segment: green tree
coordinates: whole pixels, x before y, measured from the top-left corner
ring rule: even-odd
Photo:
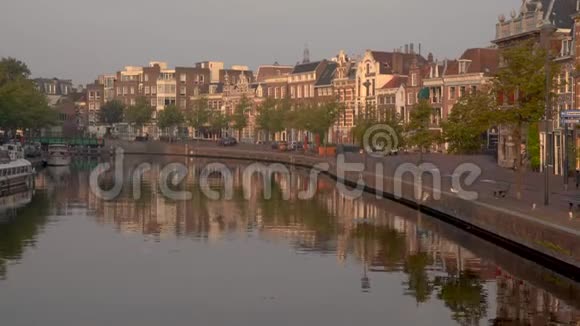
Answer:
[[[305,102],[296,104],[294,108],[288,116],[288,123],[290,127],[299,130],[304,130],[319,136],[322,141],[326,143],[328,133],[333,124],[337,121],[341,107],[339,103],[335,101],[328,102],[321,103],[311,102]]]
[[[170,129],[170,134],[173,135],[176,127],[184,122],[184,117],[181,111],[174,105],[169,105],[159,112],[157,122],[158,127],[163,130],[167,130]]]
[[[546,51],[537,47],[531,42],[524,42],[516,46],[504,49],[501,54],[505,64],[500,67],[493,84],[495,92],[502,98],[507,99],[513,98],[513,100],[503,101],[504,108],[493,113],[493,119],[497,124],[505,126],[510,130],[513,141],[515,158],[514,167],[517,171],[517,197],[521,199],[521,186],[523,167],[523,157],[520,148],[524,141],[524,137],[527,133],[529,126],[538,122],[544,117],[545,109],[545,97],[547,90],[550,97],[554,96],[551,86],[547,84],[545,79],[552,80],[553,76],[558,76],[560,68],[558,64],[550,61],[550,77],[546,78]]]
[[[139,97],[137,100],[135,105],[130,106],[126,109],[125,116],[125,121],[133,125],[142,133],[142,129],[144,125],[150,122],[155,109],[151,106],[149,101],[144,97]]]
[[[207,97],[203,96],[195,100],[190,110],[188,110],[185,117],[187,121],[188,125],[195,129],[196,132],[198,132],[209,125],[211,116],[211,112],[209,108],[209,105]]]
[[[1,86],[9,82],[15,81],[19,79],[28,79],[31,73],[29,69],[25,63],[21,61],[10,57],[0,59],[0,86]]]
[[[210,129],[211,127],[213,133],[221,135],[222,130],[228,127],[229,121],[227,117],[220,111],[216,110],[210,113],[209,121]]]
[[[30,72],[25,64],[13,58],[3,58],[0,62],[0,128],[8,131],[6,135],[12,134],[16,129],[37,129],[51,125],[56,123],[56,112],[49,107],[45,96],[38,91],[34,82],[28,79]]]
[[[419,104],[410,112],[410,118],[407,126],[408,138],[407,140],[410,145],[415,146],[420,149],[420,159],[422,162],[422,153],[428,149],[437,139],[436,137],[429,128],[433,112],[432,106],[425,100],[420,100]]]
[[[240,100],[240,101],[236,106],[233,114],[231,118],[232,126],[234,129],[238,131],[238,140],[241,141],[243,129],[248,126],[248,110],[250,110],[252,105],[249,99],[244,95]]]
[[[495,99],[489,94],[481,92],[467,95],[461,98],[453,107],[448,119],[442,124],[444,140],[449,143],[449,153],[466,154],[474,153],[481,150],[483,142],[482,136],[492,125],[492,116],[496,109]]]
[[[118,123],[123,121],[123,112],[125,108],[124,104],[117,100],[113,100],[106,103],[100,108],[99,115],[99,122],[106,124],[111,124]]]
[[[258,128],[264,132],[266,136],[266,140],[269,141],[271,133],[274,133],[281,130],[283,127],[283,118],[282,111],[278,107],[278,101],[272,98],[268,98],[257,108],[258,115],[256,121]]]

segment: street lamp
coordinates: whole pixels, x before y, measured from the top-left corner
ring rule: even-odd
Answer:
[[[558,29],[549,21],[545,20],[541,27],[541,33],[540,37],[542,46],[546,52],[545,65],[545,73],[546,77],[545,84],[545,108],[544,127],[545,133],[544,152],[545,150],[544,159],[544,173],[545,177],[544,182],[544,205],[548,206],[550,202],[550,189],[549,184],[550,176],[551,146],[550,135],[551,113],[551,98],[550,94],[551,90],[551,71],[550,42],[552,34]]]

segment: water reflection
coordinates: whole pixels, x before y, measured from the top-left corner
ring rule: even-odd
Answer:
[[[38,190],[30,205],[17,211],[17,216],[0,223],[0,275],[6,275],[6,262],[21,260],[24,249],[34,244],[49,217],[87,215],[102,226],[113,226],[121,233],[140,235],[159,241],[172,238],[185,238],[206,243],[218,243],[247,238],[290,245],[297,254],[335,256],[337,267],[355,263],[360,271],[360,278],[351,280],[365,293],[384,296],[392,300],[401,295],[413,298],[416,307],[444,305],[451,319],[462,325],[488,324],[501,325],[545,325],[550,323],[573,324],[580,322],[580,285],[436,220],[405,207],[369,196],[359,199],[349,199],[335,192],[332,180],[322,178],[317,184],[318,196],[311,200],[297,200],[297,193],[308,186],[307,174],[296,169],[289,178],[278,174],[272,180],[272,199],[263,199],[263,181],[258,175],[254,176],[251,199],[245,201],[241,181],[243,163],[231,162],[227,164],[234,172],[234,196],[232,201],[214,201],[206,199],[198,185],[199,172],[207,160],[187,161],[191,173],[181,188],[194,192],[192,201],[171,201],[160,194],[157,176],[163,165],[160,161],[142,178],[141,197],[136,202],[133,198],[132,187],[126,186],[121,196],[113,201],[101,201],[88,190],[88,169],[81,165],[68,170],[45,170],[37,178]],[[375,285],[394,281],[386,275],[397,276],[399,293],[382,293],[375,289]],[[210,186],[219,191],[223,186],[220,175],[214,175]],[[141,162],[138,158],[126,163],[128,171]],[[283,201],[284,192],[290,193],[290,201]],[[341,273],[339,268],[326,273]],[[132,180],[128,176],[125,181],[130,186]]]

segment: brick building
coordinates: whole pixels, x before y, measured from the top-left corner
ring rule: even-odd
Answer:
[[[566,123],[560,119],[563,112],[570,111],[576,111],[579,106],[578,102],[573,103],[574,93],[578,94],[576,81],[571,78],[575,76],[575,65],[571,60],[577,51],[573,52],[573,48],[569,42],[574,41],[572,31],[574,24],[573,15],[578,11],[578,0],[531,0],[522,3],[518,13],[514,9],[510,14],[511,19],[506,19],[505,15],[500,15],[496,28],[496,35],[493,41],[500,50],[519,44],[523,41],[532,41],[538,46],[549,47],[556,60],[562,64],[562,75],[558,77],[555,85],[557,96],[552,106],[552,120],[548,125],[548,135],[543,129],[540,133],[540,157],[542,169],[546,160],[547,147],[552,149],[548,152],[554,164],[554,173],[559,174],[563,173],[564,154],[567,143],[575,143],[571,135],[565,135]],[[500,126],[499,131],[498,158],[498,165],[506,167],[513,167],[517,151],[521,151],[525,160],[527,155],[526,140],[524,136],[522,144],[515,144],[511,136],[512,130],[505,126]],[[542,33],[542,28],[547,25],[552,25],[556,29],[548,35]],[[509,107],[510,96],[505,96],[502,105]],[[575,88],[569,88],[564,85],[574,83]],[[570,128],[575,129],[574,124],[568,124]]]

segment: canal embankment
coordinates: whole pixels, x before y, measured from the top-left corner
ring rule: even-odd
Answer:
[[[322,163],[328,163],[329,167],[324,173],[341,183],[352,189],[364,180],[364,190],[379,197],[393,200],[438,218],[494,243],[570,278],[580,281],[580,221],[573,216],[570,220],[565,201],[558,193],[554,193],[553,205],[545,207],[536,202],[538,188],[529,182],[522,190],[522,199],[515,198],[512,190],[505,198],[498,198],[494,194],[497,188],[481,178],[465,189],[478,193],[477,199],[469,200],[463,199],[454,191],[450,177],[456,167],[452,164],[435,164],[439,169],[441,187],[438,187],[434,177],[428,174],[423,177],[420,193],[417,197],[417,186],[412,175],[407,174],[400,178],[395,177],[394,170],[405,158],[384,158],[383,173],[377,174],[377,160],[365,161],[365,170],[341,174],[334,158],[323,157],[293,153],[282,153],[255,146],[221,147],[208,143],[173,144],[157,142],[125,142],[115,141],[107,143],[106,148],[119,147],[123,148],[126,154],[145,155],[171,155],[252,161],[258,162],[287,164],[307,168],[311,168]],[[347,155],[346,162],[355,162],[362,159],[359,155]],[[484,175],[499,175],[499,172],[483,171]],[[389,160],[398,162],[390,165]]]

